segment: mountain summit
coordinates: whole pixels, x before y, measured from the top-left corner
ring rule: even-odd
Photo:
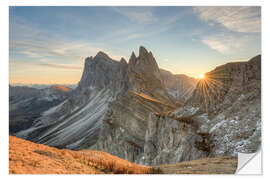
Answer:
[[[170,104],[174,104],[174,102],[166,90],[164,85],[162,82],[160,71],[156,61],[151,52],[148,52],[142,45],[139,49],[139,55],[137,58],[133,52],[130,58],[129,63],[128,75],[129,79],[130,89],[133,90],[138,93],[142,93],[162,101]]]

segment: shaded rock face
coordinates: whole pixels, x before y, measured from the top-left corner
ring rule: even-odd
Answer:
[[[175,75],[168,71],[161,69],[160,70],[161,74],[161,78],[164,85],[169,94],[175,98],[178,101],[182,103],[185,103],[191,96],[195,88],[198,81],[198,80],[191,77],[189,77],[183,74],[177,74]]]
[[[83,74],[81,79],[76,90],[78,91],[82,91],[94,89],[101,89],[105,88],[110,89],[114,92],[116,96],[118,95],[119,91],[123,91],[127,90],[127,62],[122,58],[120,62],[114,60],[109,57],[109,56],[102,52],[99,52],[94,58],[90,57],[86,58],[85,63]]]
[[[188,122],[177,118],[173,116],[169,113],[165,114],[154,114],[152,113],[149,115],[148,126],[145,137],[144,152],[142,156],[139,160],[139,163],[144,164],[151,165],[168,164],[175,163],[183,161],[187,161],[202,158],[208,156],[210,152],[209,147],[209,140],[201,134],[196,133],[196,127],[192,122]]]

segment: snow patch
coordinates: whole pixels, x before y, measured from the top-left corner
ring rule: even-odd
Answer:
[[[226,120],[224,120],[220,122],[215,125],[211,128],[209,132],[212,133],[213,132],[220,127],[224,125],[225,122],[226,124]]]

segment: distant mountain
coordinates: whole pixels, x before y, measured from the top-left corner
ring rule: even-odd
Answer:
[[[85,59],[84,71],[76,89],[74,89],[68,98],[58,105],[53,107],[42,113],[40,117],[35,120],[32,126],[25,130],[18,132],[16,136],[39,143],[59,148],[78,149],[88,149],[104,151],[133,162],[149,165],[154,165],[175,163],[207,157],[230,155],[236,156],[238,152],[254,152],[260,147],[260,122],[261,118],[260,101],[260,56],[256,57],[248,62],[234,64],[230,63],[208,73],[205,78],[197,82],[192,78],[182,75],[174,75],[159,68],[152,53],[147,51],[144,47],[140,47],[138,57],[133,51],[128,62],[123,57],[120,61],[112,60],[105,52],[100,52],[94,57],[89,57]]]
[[[61,92],[71,92],[72,90],[73,89],[62,85],[54,85],[50,87],[53,89],[55,89]]]
[[[77,86],[77,84],[25,84],[19,83],[15,83],[13,84],[9,84],[12,86],[17,86],[30,87],[38,89],[43,89],[48,88],[52,86],[62,86],[67,87],[71,89],[75,89]]]
[[[63,86],[53,86],[43,89],[39,89],[23,86],[9,86],[9,130],[11,134],[13,134],[21,130],[27,129],[32,126],[33,121],[41,115],[41,113],[58,104],[64,100],[70,95],[71,89],[67,87]]]
[[[169,94],[174,97],[174,98],[180,102],[184,103],[192,95],[193,91],[195,88],[198,81],[198,79],[193,78],[183,74],[172,74],[171,72],[161,69],[160,70],[161,74],[161,78]]]

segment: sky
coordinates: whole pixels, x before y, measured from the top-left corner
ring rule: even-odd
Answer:
[[[152,52],[160,68],[168,70],[175,74],[185,74],[197,78],[201,74],[211,71],[217,66],[230,62],[247,60],[261,53],[261,7],[189,7],[164,6],[158,7],[153,6],[127,7],[96,7],[92,6],[86,7],[38,7],[20,7],[14,6],[9,8],[9,78],[11,84],[19,83],[26,84],[75,84],[79,82],[83,71],[84,59],[89,56],[95,56],[99,51],[103,51],[115,60],[120,60],[122,56],[128,61],[133,50],[138,57],[139,46],[144,46],[147,50]]]

